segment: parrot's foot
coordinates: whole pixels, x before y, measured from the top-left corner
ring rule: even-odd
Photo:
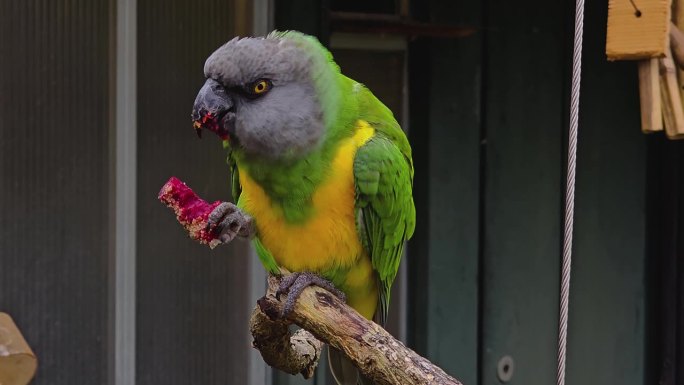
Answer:
[[[250,238],[254,235],[255,230],[252,218],[240,210],[235,204],[228,202],[223,202],[215,208],[209,215],[207,223],[207,230],[209,230],[223,243],[228,243],[238,236]]]
[[[343,301],[346,301],[346,297],[344,293],[335,287],[333,283],[315,274],[308,272],[296,272],[284,277],[281,281],[278,289],[275,294],[277,299],[279,300],[281,295],[288,294],[285,304],[283,308],[282,317],[287,317],[293,310],[297,300],[305,288],[312,285],[318,286],[332,293]]]

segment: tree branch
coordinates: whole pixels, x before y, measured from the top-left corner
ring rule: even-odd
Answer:
[[[251,318],[250,327],[254,340],[253,346],[258,349],[267,364],[291,374],[301,373],[305,378],[311,377],[319,359],[322,347],[321,341],[334,347],[350,358],[363,374],[377,384],[386,385],[420,384],[461,385],[459,381],[448,375],[444,371],[399,342],[380,326],[366,319],[326,290],[316,287],[310,287],[304,290],[298,300],[293,312],[286,319],[279,319],[285,299],[277,300],[274,294],[277,289],[280,277],[270,276],[268,292],[258,301]],[[288,324],[296,324],[303,329],[290,336],[288,329]]]
[[[269,365],[293,375],[301,373],[305,380],[312,377],[317,366],[324,345],[304,329],[299,329],[292,336],[288,329],[289,322],[271,319],[261,311],[258,304],[252,314],[250,321],[250,330],[254,339],[253,347],[260,351],[263,359]]]

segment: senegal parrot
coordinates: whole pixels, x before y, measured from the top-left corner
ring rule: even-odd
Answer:
[[[273,32],[262,38],[235,38],[214,51],[204,64],[205,83],[196,97],[191,118],[199,136],[204,128],[218,135],[228,153],[235,204],[224,202],[211,212],[208,226],[224,244],[238,236],[251,238],[260,259],[267,271],[278,275],[281,267],[294,273],[282,281],[279,293],[289,293],[284,309],[285,314],[292,311],[297,297],[306,286],[314,284],[328,289],[346,299],[347,303],[365,317],[383,325],[387,317],[391,286],[397,273],[405,241],[413,235],[415,224],[415,210],[412,194],[413,166],[409,142],[390,110],[363,85],[343,75],[330,52],[313,37],[295,31]],[[330,348],[329,360],[333,375],[339,384],[354,384],[367,382],[340,352]]]

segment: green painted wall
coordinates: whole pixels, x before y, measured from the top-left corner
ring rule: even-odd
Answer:
[[[540,0],[524,2],[489,2],[485,10],[485,72],[483,86],[485,150],[483,171],[484,189],[481,193],[484,200],[482,258],[481,329],[481,384],[497,384],[497,364],[501,358],[508,355],[514,359],[514,373],[510,384],[547,384],[555,382],[555,360],[557,320],[560,217],[562,162],[562,137],[565,119],[565,37],[564,8]],[[524,18],[513,18],[511,14],[522,14]]]
[[[645,378],[645,361],[648,356],[644,346],[645,326],[646,224],[647,156],[646,147],[647,137],[640,132],[640,121],[636,64],[631,62],[606,62],[604,53],[605,37],[606,3],[588,5],[586,16],[586,33],[589,38],[585,40],[582,111],[580,119],[581,135],[579,143],[579,152],[574,272],[570,313],[568,379],[570,384],[592,383],[647,384],[657,381]]]
[[[573,3],[487,1],[479,8],[467,2],[432,1],[422,10],[428,22],[479,26],[476,36],[454,40],[427,39],[414,43],[412,126],[413,143],[420,168],[418,197],[422,227],[412,247],[427,256],[423,261],[414,261],[413,346],[466,383],[499,384],[495,367],[502,356],[510,355],[516,364],[511,384],[554,383],[556,367],[558,294],[571,50]],[[640,133],[635,63],[607,63],[604,57],[606,5],[602,2],[587,3],[575,240],[575,260],[572,291],[568,371],[568,383],[648,384],[646,365],[646,294],[649,270],[646,255],[646,138]],[[480,135],[480,147],[472,140]]]
[[[415,153],[416,175],[417,234],[409,247],[409,267],[413,280],[409,289],[413,295],[410,343],[417,351],[428,356],[437,364],[469,385],[477,382],[478,342],[478,272],[480,153],[482,50],[482,35],[478,33],[462,39],[433,39],[425,37],[416,39],[410,47],[410,136]],[[475,2],[456,2],[432,1],[417,4],[413,14],[423,22],[480,27],[481,13],[480,5]]]

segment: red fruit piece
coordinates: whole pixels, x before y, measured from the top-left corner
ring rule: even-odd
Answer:
[[[209,215],[222,201],[217,201],[209,203],[198,197],[186,184],[175,177],[171,177],[162,188],[159,193],[158,199],[174,210],[177,219],[188,232],[191,238],[204,244],[208,244],[212,249],[220,243],[216,236],[206,229]]]

